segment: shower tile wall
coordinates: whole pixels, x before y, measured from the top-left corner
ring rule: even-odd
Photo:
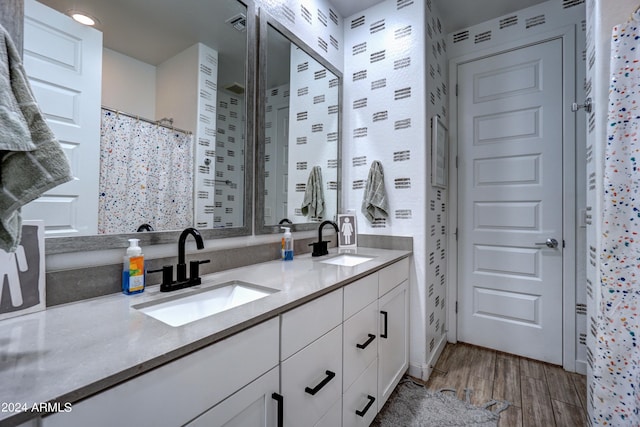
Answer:
[[[586,66],[592,67],[594,52],[586,48],[586,33],[585,0],[552,0],[469,28],[448,34],[447,42],[448,52],[450,58],[477,52],[482,49],[494,47],[501,44],[543,33],[570,25],[576,25],[576,102],[582,102],[591,91],[591,78],[586,77]],[[591,286],[586,274],[587,269],[586,260],[582,254],[587,252],[586,227],[590,219],[586,198],[586,167],[583,159],[592,159],[592,149],[585,144],[587,128],[586,120],[589,119],[589,132],[593,130],[593,113],[588,116],[581,111],[576,116],[576,156],[578,160],[576,164],[576,209],[579,216],[576,221],[576,305],[575,310],[576,332],[576,369],[582,373],[586,373],[587,351],[586,341],[587,337],[587,315],[586,311],[587,293]]]
[[[236,95],[220,89],[217,94],[217,120],[215,156],[216,165],[215,174],[214,219],[213,218],[214,227],[237,227],[243,225],[244,217],[244,160],[245,140],[244,136],[245,120],[244,95]]]
[[[446,69],[446,51],[442,25],[431,1],[413,0],[388,0],[345,19],[345,46],[343,152],[343,185],[345,209],[356,209],[359,233],[414,236],[415,273],[411,285],[411,342],[410,369],[413,375],[425,378],[429,375],[429,361],[434,358],[445,341],[446,248],[447,194],[430,186],[430,134],[429,119],[435,114],[446,115],[447,104]],[[364,190],[370,166],[375,159],[382,163],[389,204],[389,216],[369,223],[360,212]]]

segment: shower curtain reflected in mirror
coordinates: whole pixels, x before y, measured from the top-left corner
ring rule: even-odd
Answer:
[[[98,233],[103,234],[126,233],[135,232],[141,224],[150,224],[156,231],[179,230],[192,225],[193,211],[193,151],[192,134],[176,130],[103,109],[101,125],[100,169]]]

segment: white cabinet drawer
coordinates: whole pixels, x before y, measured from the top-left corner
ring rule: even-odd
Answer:
[[[377,386],[377,358],[369,365],[363,373],[347,391],[343,394],[343,422],[342,427],[364,427],[369,426],[374,419],[378,411]]]
[[[346,320],[378,298],[378,274],[374,273],[356,281],[348,285],[344,288],[344,319]]]
[[[294,355],[281,363],[281,393],[284,397],[284,426],[311,426],[316,423],[328,412],[330,408],[342,395],[342,326],[338,326],[322,337]]]
[[[340,397],[331,407],[327,413],[313,426],[315,427],[341,427],[342,409],[342,400]]]
[[[343,290],[341,288],[287,312],[281,315],[281,360],[285,360],[292,355],[332,329],[342,323]]]
[[[377,357],[378,347],[378,328],[379,322],[378,305],[377,300],[349,319],[344,322],[343,337],[344,346],[343,351],[344,357],[343,390],[347,389],[371,363]]]
[[[278,364],[278,319],[274,318],[202,349],[157,368],[73,405],[73,411],[68,413],[58,413],[43,418],[42,425],[46,427],[101,426],[110,427],[116,425],[126,426],[133,425],[175,426],[184,424],[252,381]]]
[[[379,271],[379,297],[384,295],[398,285],[409,278],[409,258],[405,258]]]
[[[188,424],[186,427],[275,427],[277,423],[277,403],[271,395],[279,391],[279,366],[271,370],[215,406]]]

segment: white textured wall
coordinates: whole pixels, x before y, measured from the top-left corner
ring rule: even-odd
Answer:
[[[102,105],[111,108],[149,119],[155,119],[156,87],[156,67],[104,47],[103,52],[102,89]]]
[[[432,57],[428,57],[432,44],[443,36],[435,32],[425,44],[426,22],[437,21],[434,11],[428,10],[424,0],[388,0],[345,19],[345,44],[343,152],[343,208],[356,210],[359,233],[406,236],[414,237],[414,262],[411,273],[410,370],[413,375],[424,378],[429,376],[428,360],[443,337],[440,331],[444,328],[444,286],[439,282],[445,269],[441,266],[436,278],[436,266],[444,263],[439,250],[435,256],[437,241],[446,231],[446,215],[442,211],[447,194],[440,192],[440,200],[434,200],[439,196],[429,185],[429,117],[437,107],[427,103],[429,91],[435,92],[446,72],[437,78],[428,78],[427,71],[429,64],[446,63],[442,49]],[[389,205],[389,217],[370,224],[361,213],[361,205],[370,165],[376,159],[383,165]],[[440,214],[440,223],[432,235],[428,224],[436,221]],[[441,249],[445,250],[446,241],[440,240]],[[429,212],[431,199],[434,204],[434,212]],[[438,104],[446,102],[441,94]],[[432,263],[428,258],[434,252]],[[438,333],[434,330],[438,321]]]

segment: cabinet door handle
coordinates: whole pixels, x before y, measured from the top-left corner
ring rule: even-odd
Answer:
[[[283,396],[279,394],[274,392],[271,397],[277,402],[277,427],[283,427]]]
[[[365,407],[361,410],[357,410],[355,411],[356,415],[361,416],[359,417],[364,417],[367,412],[375,401],[375,399],[373,396],[369,395],[367,397],[368,401],[369,400]]]
[[[384,318],[383,329],[384,331],[385,332],[380,334],[380,337],[383,338],[387,339],[388,337],[388,313],[385,311],[380,311]]]
[[[376,336],[372,334],[368,334],[368,339],[362,344],[356,344],[356,347],[360,349],[365,349],[376,337]]]
[[[305,392],[313,396],[317,393],[335,377],[337,375],[333,372],[328,370],[325,371],[326,376],[317,386],[313,388],[307,387],[305,388]]]

